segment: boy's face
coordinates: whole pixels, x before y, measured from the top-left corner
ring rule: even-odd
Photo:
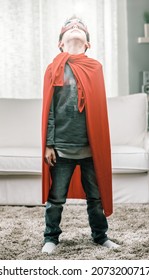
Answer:
[[[66,25],[62,27],[61,34],[64,34],[67,30],[71,29],[75,26],[79,27],[77,28],[81,30],[82,30],[86,33],[88,32],[87,29],[87,27],[78,19],[70,19],[72,20],[68,20],[65,24]]]
[[[59,48],[63,48],[64,45],[71,40],[76,39],[80,40],[85,45],[85,49],[90,47],[90,45],[88,41],[87,40],[87,35],[86,37],[87,31],[87,29],[82,22],[76,19],[72,19],[74,20],[69,20],[62,29],[61,32],[61,34],[63,34],[61,41],[59,43]]]

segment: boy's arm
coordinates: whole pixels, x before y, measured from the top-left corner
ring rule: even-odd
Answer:
[[[55,143],[54,142],[55,123],[54,110],[54,101],[52,98],[52,101],[49,113],[48,121],[47,130],[46,145],[46,146],[51,148],[51,147],[53,148]]]
[[[46,145],[45,156],[45,160],[50,166],[54,166],[54,163],[56,163],[56,157],[54,149],[54,138],[55,126],[54,109],[54,101],[52,98],[52,101],[49,113],[48,121],[47,132]]]

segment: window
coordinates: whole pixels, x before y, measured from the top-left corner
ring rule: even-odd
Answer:
[[[107,96],[116,96],[123,92],[128,93],[127,48],[126,0],[71,0],[67,1],[63,0],[20,0],[18,1],[6,0],[1,2],[0,17],[0,59],[1,63],[0,70],[0,98],[4,97],[9,98],[42,98],[42,93],[43,75],[47,66],[59,52],[58,46],[58,38],[61,27],[65,19],[75,14],[82,18],[87,25],[90,33],[91,43],[91,49],[87,51],[87,55],[100,61],[103,66]]]

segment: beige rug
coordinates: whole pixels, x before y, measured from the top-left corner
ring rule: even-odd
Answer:
[[[121,245],[119,249],[107,249],[93,243],[90,234],[90,228],[89,228],[85,205],[65,205],[63,215],[61,226],[63,233],[61,234],[60,243],[57,247],[54,253],[50,256],[41,253],[44,227],[44,207],[4,206],[0,206],[0,259],[3,260],[29,260],[50,259],[56,260],[73,259],[77,260],[120,259],[126,259],[130,260],[135,259],[149,259],[149,204],[125,204],[121,205],[117,204],[114,207],[114,214],[108,218],[109,226],[108,236],[113,240],[117,242]]]

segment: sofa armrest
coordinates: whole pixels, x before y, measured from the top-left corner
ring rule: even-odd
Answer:
[[[145,139],[145,149],[148,153],[149,151],[149,132],[147,132]]]

